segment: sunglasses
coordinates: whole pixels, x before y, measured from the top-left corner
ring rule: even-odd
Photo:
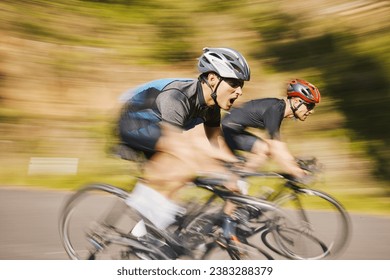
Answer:
[[[308,111],[310,111],[314,109],[315,107],[315,103],[304,103],[304,104],[306,107]]]
[[[239,87],[243,88],[244,84],[244,81],[242,80],[231,78],[225,78],[223,79],[230,87],[234,88],[238,88]]]

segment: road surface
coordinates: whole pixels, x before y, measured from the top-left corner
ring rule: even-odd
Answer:
[[[57,260],[68,259],[59,239],[58,226],[58,219],[60,210],[64,203],[71,193],[67,191],[40,190],[25,188],[16,188],[0,187],[0,260]],[[390,260],[390,217],[386,216],[377,216],[361,214],[351,214],[353,230],[351,241],[348,248],[339,258],[347,260]]]

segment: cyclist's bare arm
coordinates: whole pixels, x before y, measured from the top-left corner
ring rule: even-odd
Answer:
[[[286,144],[286,143],[283,142],[279,140],[273,140],[269,139],[265,141],[268,143],[270,156],[288,173],[298,178],[302,178],[306,175],[305,171],[300,168],[296,162],[295,159],[290,152]]]
[[[225,161],[238,160],[233,156],[229,155],[217,148],[212,146],[202,130],[196,129],[192,129],[188,131],[182,131],[176,127],[166,123],[161,123],[162,127],[162,135],[156,146],[158,151],[144,166],[144,177],[147,184],[161,192],[173,194],[178,189],[197,176],[206,172],[226,174],[226,169],[222,166],[220,160]],[[161,186],[164,186],[165,190],[160,190]]]
[[[203,125],[206,136],[211,144],[213,146],[218,148],[220,147],[219,144],[218,138],[220,135],[220,128],[218,127],[212,127],[205,125]]]
[[[237,162],[238,160],[237,158],[231,150],[226,143],[224,138],[221,134],[221,130],[220,127],[209,127],[205,125],[204,124],[204,129],[207,137],[212,146],[213,146],[220,150],[221,152],[217,158],[225,162]]]

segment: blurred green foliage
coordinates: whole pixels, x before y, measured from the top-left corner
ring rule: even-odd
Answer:
[[[390,116],[390,59],[385,55],[389,52],[390,38],[387,30],[380,31],[376,34],[365,34],[358,36],[348,31],[329,31],[325,28],[312,33],[308,36],[300,17],[282,13],[278,10],[268,11],[267,13],[255,16],[253,28],[258,32],[263,47],[260,51],[253,54],[257,59],[267,61],[268,66],[279,72],[299,72],[304,71],[318,73],[313,82],[322,84],[321,88],[322,94],[333,99],[338,110],[344,113],[346,120],[346,127],[353,132],[353,141],[366,141],[366,150],[369,156],[375,159],[375,174],[380,178],[390,181],[390,154],[389,150],[390,138],[389,120]],[[373,42],[370,49],[363,49],[359,46],[368,41]],[[376,40],[382,36],[382,40]],[[390,187],[386,190],[390,193]]]
[[[169,63],[179,62],[184,60],[188,60],[194,56],[194,52],[192,52],[191,43],[187,36],[193,33],[189,25],[186,21],[186,17],[178,15],[174,17],[167,15],[159,18],[152,22],[158,26],[156,45],[154,57],[161,61],[171,62]]]
[[[190,38],[194,38],[194,30],[191,26],[191,18],[185,13],[180,12],[183,6],[180,2],[155,0],[146,1],[128,0],[73,0],[45,1],[41,0],[33,1],[24,0],[19,3],[6,3],[6,8],[13,12],[24,14],[23,18],[11,18],[8,22],[4,18],[4,23],[9,25],[10,30],[15,32],[20,36],[35,40],[64,44],[113,49],[121,55],[120,60],[129,64],[140,63],[154,63],[159,62],[166,63],[176,62],[193,56]]]

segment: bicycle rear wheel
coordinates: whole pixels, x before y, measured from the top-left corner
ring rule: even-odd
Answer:
[[[351,229],[349,216],[340,203],[336,200],[327,194],[316,190],[299,188],[294,190],[287,195],[283,195],[274,201],[279,205],[288,218],[288,222],[280,224],[263,233],[262,238],[263,242],[274,251],[288,258],[295,259],[335,259],[341,254],[348,244]]]
[[[136,212],[126,205],[125,200],[128,196],[127,192],[113,186],[101,184],[94,184],[86,187],[80,190],[70,197],[62,211],[59,224],[62,243],[67,253],[71,259],[162,259],[158,252],[145,246],[133,236],[129,233],[137,222],[141,219]]]

